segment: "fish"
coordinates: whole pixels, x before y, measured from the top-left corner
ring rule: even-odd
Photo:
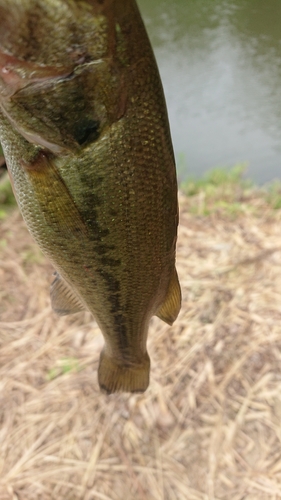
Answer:
[[[0,0],[0,141],[17,202],[28,229],[56,270],[50,292],[52,309],[60,316],[87,310],[92,313],[104,337],[104,346],[101,352],[98,369],[98,381],[101,391],[107,394],[118,392],[143,393],[149,385],[150,359],[146,349],[150,319],[156,315],[170,326],[175,321],[181,308],[181,291],[175,264],[178,220],[178,206],[176,169],[165,99],[157,65],[145,27],[135,0]]]

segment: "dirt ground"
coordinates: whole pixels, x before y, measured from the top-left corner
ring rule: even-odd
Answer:
[[[256,500],[281,500],[281,209],[273,209],[264,192],[256,190],[235,193],[235,203],[208,202],[203,191],[189,198],[180,195],[180,220],[177,264],[183,295],[182,311],[172,328],[154,317],[151,323],[148,347],[152,366],[150,387],[144,395],[104,395],[99,392],[96,369],[103,341],[97,325],[89,313],[81,313],[62,318],[57,317],[50,308],[49,289],[53,270],[31,239],[16,207],[0,221],[0,500]]]

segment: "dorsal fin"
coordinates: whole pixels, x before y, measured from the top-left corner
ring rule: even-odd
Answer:
[[[166,296],[164,301],[161,305],[156,314],[159,318],[171,326],[176,319],[179,313],[181,306],[181,291],[180,287],[177,272],[175,268],[170,281],[170,282]]]
[[[85,309],[79,298],[76,295],[69,286],[57,272],[56,276],[51,286],[50,292],[51,300],[51,304],[54,311],[61,316],[79,312]]]

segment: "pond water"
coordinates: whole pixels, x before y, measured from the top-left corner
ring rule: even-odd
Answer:
[[[137,0],[155,51],[164,87],[180,181],[191,175],[200,176],[204,171],[217,166],[231,166],[239,162],[248,163],[247,174],[257,182],[262,183],[281,176],[281,0],[172,0]]]

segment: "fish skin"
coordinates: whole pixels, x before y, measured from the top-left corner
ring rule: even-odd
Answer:
[[[171,325],[180,311],[181,296],[175,265],[175,253],[178,219],[177,184],[174,158],[163,90],[152,50],[135,0],[0,0],[0,139],[17,200],[28,229],[58,272],[51,289],[52,306],[61,315],[85,308],[92,312],[104,336],[105,345],[101,355],[98,378],[101,389],[107,393],[119,391],[143,392],[149,384],[149,359],[146,349],[149,320],[155,314]]]

